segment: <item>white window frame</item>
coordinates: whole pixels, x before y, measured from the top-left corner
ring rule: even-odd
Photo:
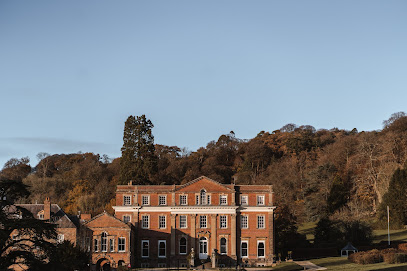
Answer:
[[[143,206],[147,206],[150,205],[150,195],[142,195],[142,199],[141,202]]]
[[[258,206],[264,206],[265,204],[265,195],[257,195],[256,199],[257,205]]]
[[[200,215],[200,228],[207,228],[207,216],[205,215]]]
[[[114,252],[114,239],[112,238],[110,239],[109,240],[109,246],[110,252]]]
[[[159,222],[158,220],[159,224],[159,229],[165,229],[166,227],[166,216],[164,215],[160,215],[159,218]]]
[[[241,201],[241,205],[244,205],[245,206],[249,205],[249,200],[248,195],[241,195],[240,199]],[[244,199],[246,200],[243,200]]]
[[[245,241],[241,241],[240,251],[241,255],[241,258],[248,258],[249,256],[249,245],[248,241],[244,240]],[[246,250],[247,254],[248,255],[243,256],[243,244],[244,242],[247,246]]]
[[[129,215],[123,215],[122,219],[123,218],[122,220],[124,221],[122,222],[129,223],[131,222],[131,216]]]
[[[227,195],[220,195],[219,198],[219,205],[226,205],[228,204]]]
[[[149,220],[150,216],[148,215],[142,215],[141,218],[142,218],[141,221],[142,219],[141,227],[144,229],[149,229],[150,227],[150,222],[149,224],[150,218]],[[146,220],[143,219],[146,217]]]
[[[265,258],[265,248],[266,250],[265,241],[263,240],[258,240],[257,243],[257,257],[260,258]],[[259,244],[262,243],[263,245],[263,256],[259,256]]]
[[[207,197],[206,205],[211,205],[211,194],[208,194]]]
[[[182,196],[181,194],[179,198],[180,204],[181,205],[188,205],[188,196],[184,194]]]
[[[249,219],[248,215],[241,215],[241,229],[248,229],[249,227]]]
[[[93,246],[94,252],[98,252],[99,250],[99,241],[96,237],[96,239],[92,239],[94,240],[93,242],[94,248]]]
[[[166,240],[159,240],[158,243],[158,258],[166,258]],[[163,243],[164,243],[164,256],[162,255],[160,255],[160,244]]]
[[[144,258],[149,258],[149,240],[142,240],[141,243],[141,257]],[[147,256],[144,256],[144,248],[143,244],[146,243],[147,245]]]
[[[220,215],[219,221],[220,225],[219,224],[220,228],[221,229],[227,229],[227,215]]]
[[[187,224],[188,218],[187,220],[187,215],[180,215],[179,218],[180,216],[179,221],[179,227],[182,229],[188,228]],[[184,225],[183,224],[181,218],[185,218]]]
[[[125,252],[126,250],[126,238],[124,237],[118,237],[118,252]],[[123,240],[124,242],[122,245],[121,242],[119,241]],[[122,246],[124,247],[124,249],[120,249],[121,247]]]
[[[167,205],[167,196],[165,195],[159,195],[158,198],[158,202],[160,206],[164,206]]]
[[[225,236],[221,236],[219,240],[219,253],[222,255],[227,255],[228,249],[228,240]],[[224,239],[226,240],[225,248],[225,252],[222,252],[222,245],[221,240]]]
[[[197,194],[195,196],[195,203],[196,205],[200,205],[200,196],[201,195]]]
[[[264,229],[265,227],[265,215],[258,215],[257,218],[257,228],[260,229]]]
[[[185,236],[181,236],[181,238],[179,240],[179,254],[182,255],[186,255],[188,251],[187,249],[188,247],[188,241],[186,237]],[[181,239],[184,238],[185,240],[185,253],[182,253],[181,250]]]
[[[64,234],[58,234],[57,237],[57,243],[59,243],[59,244],[63,242],[64,240]]]
[[[207,205],[207,193],[205,189],[202,189],[200,192],[199,197],[199,201],[200,205]]]
[[[123,205],[126,206],[131,206],[131,196],[129,195],[123,195]]]
[[[102,232],[101,237],[101,252],[107,252],[108,250],[108,236],[107,232]]]

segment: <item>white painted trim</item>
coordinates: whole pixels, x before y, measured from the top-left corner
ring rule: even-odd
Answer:
[[[112,208],[117,212],[167,212],[173,214],[219,214],[220,212],[226,214],[234,214],[237,212],[272,212],[277,208],[274,206],[202,206],[190,205],[188,206],[113,206]]]

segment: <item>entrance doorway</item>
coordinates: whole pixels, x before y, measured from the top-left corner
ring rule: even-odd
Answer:
[[[208,242],[207,238],[203,237],[202,236],[199,240],[199,259],[207,259],[208,257]]]

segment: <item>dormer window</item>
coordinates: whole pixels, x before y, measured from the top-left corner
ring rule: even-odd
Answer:
[[[44,210],[43,210],[39,212],[38,211],[37,217],[39,218],[37,219],[44,220]]]
[[[207,203],[206,191],[203,189],[200,191],[200,204],[202,205],[206,205]]]

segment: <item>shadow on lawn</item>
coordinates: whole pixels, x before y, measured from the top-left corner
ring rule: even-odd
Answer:
[[[407,270],[407,267],[405,266],[400,266],[398,267],[390,267],[378,269],[373,269],[376,271],[403,271]]]
[[[391,240],[402,240],[406,238],[407,236],[407,230],[403,230],[405,231],[402,231],[394,233],[390,233],[391,237]],[[374,240],[377,242],[378,241],[387,240],[387,232],[385,233],[374,236]]]
[[[348,262],[347,258],[343,258],[343,259],[333,261],[329,261],[321,263],[315,263],[320,266],[327,267],[327,268],[333,266],[349,264],[349,260]]]

